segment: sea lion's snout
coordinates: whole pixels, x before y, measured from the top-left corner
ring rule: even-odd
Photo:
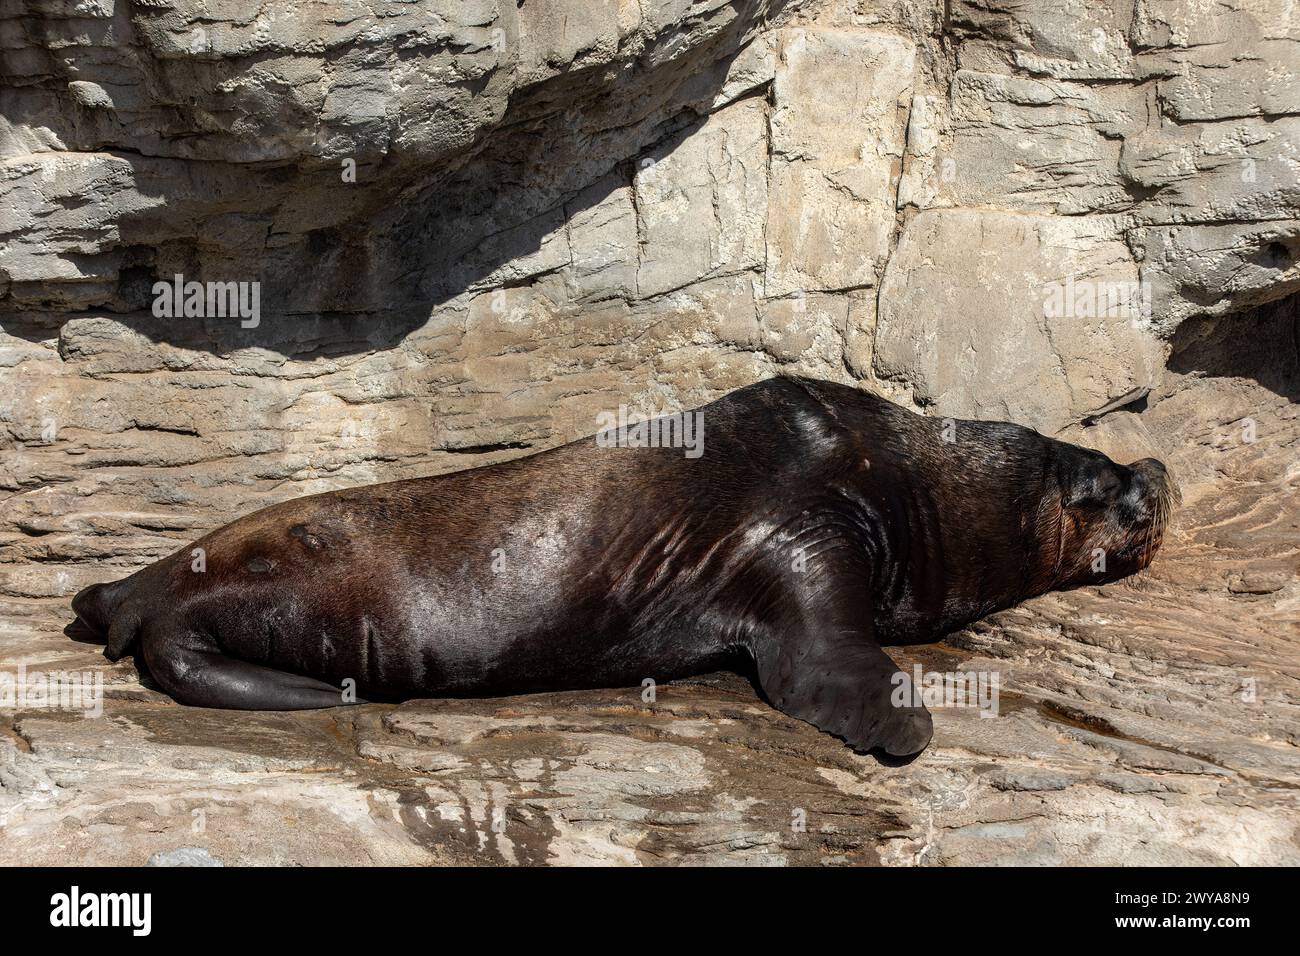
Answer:
[[[1163,462],[1148,457],[1123,466],[1095,451],[1078,449],[1066,459],[1061,502],[1061,529],[1058,544],[1057,587],[1068,587],[1116,580],[1148,567],[1160,546],[1173,508],[1179,497],[1177,487]]]
[[[1170,483],[1169,473],[1165,465],[1156,458],[1146,458],[1132,463],[1128,466],[1135,479],[1135,486],[1160,493],[1165,485]]]
[[[1128,503],[1133,510],[1132,533],[1140,569],[1150,564],[1156,550],[1160,547],[1173,507],[1180,498],[1179,490],[1163,463],[1152,457],[1133,462],[1129,467],[1132,477]]]

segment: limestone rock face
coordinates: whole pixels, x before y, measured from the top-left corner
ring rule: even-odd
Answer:
[[[765,291],[769,298],[810,291],[842,290],[874,285],[889,252],[895,224],[895,197],[905,141],[907,104],[916,81],[915,44],[895,35],[860,31],[789,30],[782,37],[772,86],[771,145],[771,183]]]
[[[914,400],[945,416],[1030,422],[1052,434],[1123,395],[1149,391],[1164,357],[1143,315],[1137,268],[1111,217],[1067,217],[954,208],[922,211],[908,224],[882,281],[874,366],[880,377],[910,384]]]
[[[1288,0],[988,3],[959,0],[443,0],[261,4],[232,0],[16,0],[0,14],[0,675],[24,666],[105,677],[104,719],[0,706],[0,840],[31,862],[576,862],[1127,862],[1181,862],[1294,863],[1297,707],[1296,314],[1300,291],[1300,16]],[[481,465],[593,434],[601,410],[683,408],[787,370],[856,384],[933,415],[1009,419],[1128,459],[1159,453],[1184,481],[1184,504],[1165,554],[1141,583],[1047,597],[900,661],[1000,672],[1007,704],[998,720],[939,710],[934,749],[908,768],[882,768],[768,709],[745,684],[707,679],[642,702],[636,690],[487,702],[427,702],[312,716],[218,714],[182,709],[60,632],[78,587],[122,576],[244,512],[305,493]],[[159,315],[157,285],[177,279],[256,291],[257,315]]]

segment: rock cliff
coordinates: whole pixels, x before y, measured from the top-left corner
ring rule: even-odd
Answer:
[[[1288,0],[1033,0],[1017,3],[850,0],[433,0],[354,3],[343,0],[12,0],[0,13],[0,665],[104,675],[104,717],[0,708],[0,826],[7,860],[136,863],[189,846],[227,862],[1226,862],[1300,863],[1295,823],[1300,772],[1300,465],[1300,18]],[[743,681],[719,678],[663,687],[652,704],[637,689],[483,702],[430,701],[333,713],[241,715],[182,709],[63,634],[68,596],[89,582],[118,578],[242,512],[311,491],[472,467],[590,435],[602,409],[688,407],[783,370],[846,381],[940,416],[1011,419],[1128,459],[1154,453],[1168,460],[1185,491],[1172,538],[1150,572],[1126,584],[1049,596],[899,659],[942,670],[1000,673],[1002,716],[939,709],[934,748],[910,767],[885,768],[768,709]],[[257,284],[257,318],[156,316],[154,284],[182,280]]]

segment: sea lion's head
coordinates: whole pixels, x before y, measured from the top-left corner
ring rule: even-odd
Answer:
[[[1044,555],[1052,564],[1053,588],[1064,589],[1116,580],[1146,568],[1161,545],[1178,492],[1163,463],[1150,457],[1122,466],[1099,452],[1067,444],[1056,458],[1055,473],[1046,494],[1041,522],[1056,530],[1042,535],[1047,541],[1055,540],[1055,555]]]

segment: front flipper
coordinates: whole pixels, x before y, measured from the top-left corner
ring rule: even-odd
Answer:
[[[179,703],[200,707],[255,710],[292,710],[328,708],[362,700],[345,700],[341,689],[315,679],[228,657],[190,635],[173,636],[148,635],[143,643],[144,657],[150,672],[167,693]]]
[[[875,642],[872,633],[869,582],[859,568],[823,564],[801,572],[787,571],[773,615],[755,637],[753,647],[760,683],[765,694],[778,709],[845,740],[858,753],[880,750],[895,757],[910,757],[923,751],[932,737],[932,718],[924,706],[908,703],[910,696],[895,692],[902,685],[899,668]]]

